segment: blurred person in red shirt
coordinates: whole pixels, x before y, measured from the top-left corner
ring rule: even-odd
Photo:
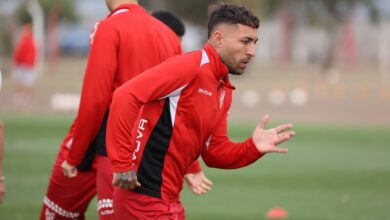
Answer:
[[[37,79],[36,64],[37,51],[36,44],[33,37],[31,22],[26,22],[23,26],[22,36],[17,45],[13,58],[13,69],[12,76],[15,83],[15,99],[14,101],[18,104],[26,104],[30,102],[32,98],[33,92],[33,87]]]

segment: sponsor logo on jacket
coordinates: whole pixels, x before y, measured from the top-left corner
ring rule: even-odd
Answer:
[[[200,93],[208,96],[212,96],[212,92],[209,91],[205,89],[199,88],[198,91]]]
[[[145,130],[145,124],[149,123],[148,122],[148,120],[144,119],[140,119],[139,124],[137,130],[136,144],[136,148],[133,154],[132,160],[136,160],[137,156],[135,155],[139,152],[141,144],[141,140],[140,139],[144,136],[143,133]]]

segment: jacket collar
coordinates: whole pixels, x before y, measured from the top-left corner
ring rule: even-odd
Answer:
[[[109,17],[117,13],[120,13],[121,10],[129,10],[133,11],[146,12],[144,8],[141,6],[137,4],[122,4],[120,5],[111,12],[107,17]]]
[[[204,49],[206,52],[208,56],[210,63],[210,65],[215,76],[218,81],[228,87],[232,89],[236,89],[235,88],[230,82],[228,75],[229,71],[227,66],[223,63],[215,49],[208,43],[206,43],[204,47]]]

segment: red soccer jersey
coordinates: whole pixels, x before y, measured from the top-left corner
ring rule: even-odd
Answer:
[[[81,95],[80,105],[77,116],[73,125],[63,143],[63,145],[71,149],[66,160],[72,165],[78,165],[79,170],[88,169],[96,153],[96,147],[101,148],[102,145],[104,150],[98,150],[98,154],[105,155],[105,123],[113,93],[115,89],[138,74],[162,62],[168,58],[181,53],[181,48],[179,38],[169,28],[153,17],[148,14],[141,6],[134,4],[125,4],[118,7],[106,18],[96,24],[91,35],[91,48],[85,73]]]
[[[16,48],[14,56],[13,61],[15,65],[23,65],[29,67],[34,67],[36,60],[36,48],[34,40],[31,32],[27,31],[25,31]]]
[[[230,83],[228,77],[228,68],[223,64],[215,50],[208,43],[203,50],[187,53],[169,60],[137,76],[116,90],[113,100],[107,128],[107,150],[114,168],[114,172],[122,172],[134,169],[142,186],[133,191],[170,201],[179,199],[179,195],[183,184],[183,176],[189,165],[201,155],[207,165],[211,167],[230,169],[242,167],[254,162],[262,156],[250,138],[241,143],[232,143],[227,136],[227,115],[231,104],[233,87]]]

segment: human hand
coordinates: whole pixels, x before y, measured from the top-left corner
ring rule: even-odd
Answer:
[[[66,176],[70,178],[76,177],[77,175],[77,170],[75,166],[71,165],[65,160],[64,161],[61,165],[61,166],[63,170],[64,176]]]
[[[187,174],[184,176],[189,187],[192,192],[193,193],[197,195],[201,195],[205,194],[211,190],[213,183],[205,176],[203,171],[201,171],[197,173],[191,173]]]
[[[262,153],[287,153],[288,149],[283,148],[279,148],[276,146],[288,140],[295,135],[295,131],[287,131],[294,126],[291,124],[285,124],[274,128],[268,129],[264,129],[269,120],[269,116],[265,115],[262,120],[257,126],[252,135],[252,139],[258,150]]]
[[[141,185],[138,181],[136,173],[134,169],[126,172],[119,172],[113,173],[113,185],[118,187],[119,188],[123,189],[132,190],[136,188],[136,187],[140,187]]]

